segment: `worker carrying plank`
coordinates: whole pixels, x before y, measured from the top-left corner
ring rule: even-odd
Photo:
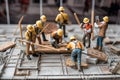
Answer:
[[[83,42],[84,46],[85,46],[88,48],[90,47],[91,41],[91,36],[92,30],[92,26],[89,22],[89,19],[88,18],[84,18],[83,20],[84,24],[82,27],[83,31],[84,31]],[[88,40],[88,45],[86,46],[86,37],[87,39],[88,37],[87,42]]]
[[[31,42],[35,43],[36,34],[34,30],[34,27],[31,25],[27,25],[27,31],[25,32],[25,36],[26,40]],[[35,49],[33,44],[27,43],[26,44],[26,55],[28,60],[31,60],[30,53],[30,45],[32,49],[32,54],[35,58],[36,57],[39,55],[35,54]]]
[[[40,45],[41,43],[41,39],[39,33],[43,30],[44,26],[44,25],[46,21],[47,20],[45,15],[43,15],[39,18],[42,19],[35,22],[37,23],[33,25],[36,33],[38,35],[36,36],[39,42]],[[48,41],[45,36],[45,34],[46,33],[42,32],[42,37],[43,41]]]
[[[98,26],[95,26],[99,28],[99,33],[97,39],[97,43],[96,47],[93,48],[95,49],[99,49],[97,50],[102,51],[103,43],[102,43],[104,38],[105,38],[106,31],[108,27],[109,18],[110,17],[107,16],[103,17],[103,21],[101,22],[98,21],[96,22]]]
[[[81,57],[82,51],[84,48],[83,44],[79,41],[73,36],[71,38],[70,36],[70,41],[71,41],[67,46],[67,50],[72,50],[71,57],[72,62],[73,60],[74,67],[73,65],[74,68],[77,67],[79,72],[80,70],[81,72]]]
[[[64,7],[60,6],[62,7],[58,7],[60,8],[58,9],[60,13],[56,16],[55,20],[58,24],[60,29],[63,28],[63,31],[64,37],[67,37],[66,33],[66,29],[65,24],[68,24],[68,19],[69,21],[68,14],[63,11],[65,11]]]
[[[62,29],[58,29],[58,30],[51,33],[51,43],[53,47],[58,48],[59,48],[59,45],[57,44],[62,43],[63,30]]]

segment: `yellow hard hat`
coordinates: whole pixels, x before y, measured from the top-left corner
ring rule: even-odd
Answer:
[[[34,29],[32,25],[27,25],[27,30],[31,32],[35,30]]]
[[[57,32],[58,35],[61,36],[63,35],[63,30],[62,29],[58,29]]]
[[[103,17],[103,20],[106,22],[110,21],[109,20],[109,18],[110,17],[107,16]]]
[[[60,11],[64,11],[65,10],[64,7],[61,6],[61,8],[60,6],[58,10]]]
[[[84,18],[83,21],[85,23],[89,23],[89,19],[88,18]]]
[[[71,39],[69,40],[73,40],[77,39],[73,36],[69,38]]]
[[[41,21],[39,20],[35,22],[37,23],[36,24],[39,29],[43,28],[42,27]]]
[[[39,18],[44,22],[46,22],[47,19],[45,15],[43,15]]]

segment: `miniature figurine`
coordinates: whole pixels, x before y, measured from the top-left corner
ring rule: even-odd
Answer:
[[[52,32],[51,37],[51,43],[53,47],[58,48],[59,48],[59,45],[57,44],[62,43],[62,39],[63,31],[62,29],[58,29],[57,31]]]
[[[47,20],[45,15],[43,15],[39,18],[41,19],[39,25],[42,25],[41,30],[44,28],[44,24],[46,21]],[[42,32],[42,37],[43,41],[48,41],[45,36],[45,34],[46,33]]]
[[[89,19],[88,18],[84,18],[83,20],[84,24],[82,27],[84,31],[83,41],[84,47],[85,45],[87,49],[88,47],[89,49],[91,42],[91,36],[92,30],[92,26],[89,22]],[[87,37],[88,42],[88,46],[86,46],[86,39]]]
[[[105,38],[106,31],[108,27],[109,18],[110,17],[107,16],[103,17],[103,21],[101,22],[98,21],[97,24],[99,26],[97,26],[99,29],[99,33],[97,39],[97,43],[96,47],[93,48],[95,49],[99,49],[97,50],[102,51],[103,43],[102,43],[104,38]]]
[[[35,38],[36,34],[34,30],[34,27],[31,25],[27,25],[27,31],[25,33],[25,37],[27,41],[35,43],[33,42],[35,42]],[[39,55],[35,54],[35,49],[33,44],[27,43],[26,44],[26,55],[28,60],[31,60],[30,53],[30,45],[32,48],[32,53],[34,57],[37,57]]]
[[[59,12],[61,12],[57,15],[55,20],[58,24],[60,29],[63,28],[63,31],[64,37],[67,37],[66,33],[66,29],[65,24],[68,24],[68,14],[63,11],[65,10],[64,7],[59,7]]]
[[[33,25],[36,33],[36,37],[38,40],[39,44],[41,44],[41,39],[39,34],[43,28],[42,26],[42,22],[39,20],[35,22],[37,23]]]
[[[72,50],[71,57],[72,60],[74,65],[73,67],[77,67],[79,72],[80,70],[81,72],[81,57],[82,51],[84,48],[83,44],[79,41],[78,41],[73,35],[70,39],[71,42],[67,45],[67,50]]]

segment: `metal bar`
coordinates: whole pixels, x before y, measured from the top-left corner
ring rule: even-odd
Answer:
[[[63,6],[63,0],[60,0],[60,6]]]
[[[92,10],[91,10],[91,23],[94,30],[94,9],[95,9],[95,0],[92,0]],[[94,38],[94,32],[92,33],[92,38]],[[93,31],[95,31],[93,30]]]
[[[5,0],[6,5],[6,9],[7,17],[7,24],[10,24],[10,20],[9,9],[8,4],[8,0]]]
[[[43,2],[44,1],[40,0],[40,16],[44,15],[43,14]]]
[[[35,70],[39,68],[37,67],[17,67],[17,69],[18,69],[21,70],[19,69],[26,70]]]

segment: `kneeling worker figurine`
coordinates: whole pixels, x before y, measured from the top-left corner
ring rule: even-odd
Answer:
[[[58,29],[57,31],[52,32],[51,37],[51,43],[53,47],[58,48],[59,48],[59,45],[58,44],[62,42],[63,30],[62,29]]]
[[[81,57],[82,51],[84,48],[83,44],[79,41],[78,41],[73,35],[70,39],[71,42],[67,45],[67,50],[72,50],[71,57],[71,59],[74,65],[73,67],[77,67],[79,72],[80,70],[81,72]]]
[[[25,33],[25,37],[27,41],[35,43],[36,34],[34,30],[34,27],[31,25],[27,25],[27,31]],[[26,44],[26,55],[28,60],[31,60],[30,53],[30,45],[32,49],[32,53],[34,57],[37,57],[39,55],[35,54],[35,49],[33,44],[27,43]]]

